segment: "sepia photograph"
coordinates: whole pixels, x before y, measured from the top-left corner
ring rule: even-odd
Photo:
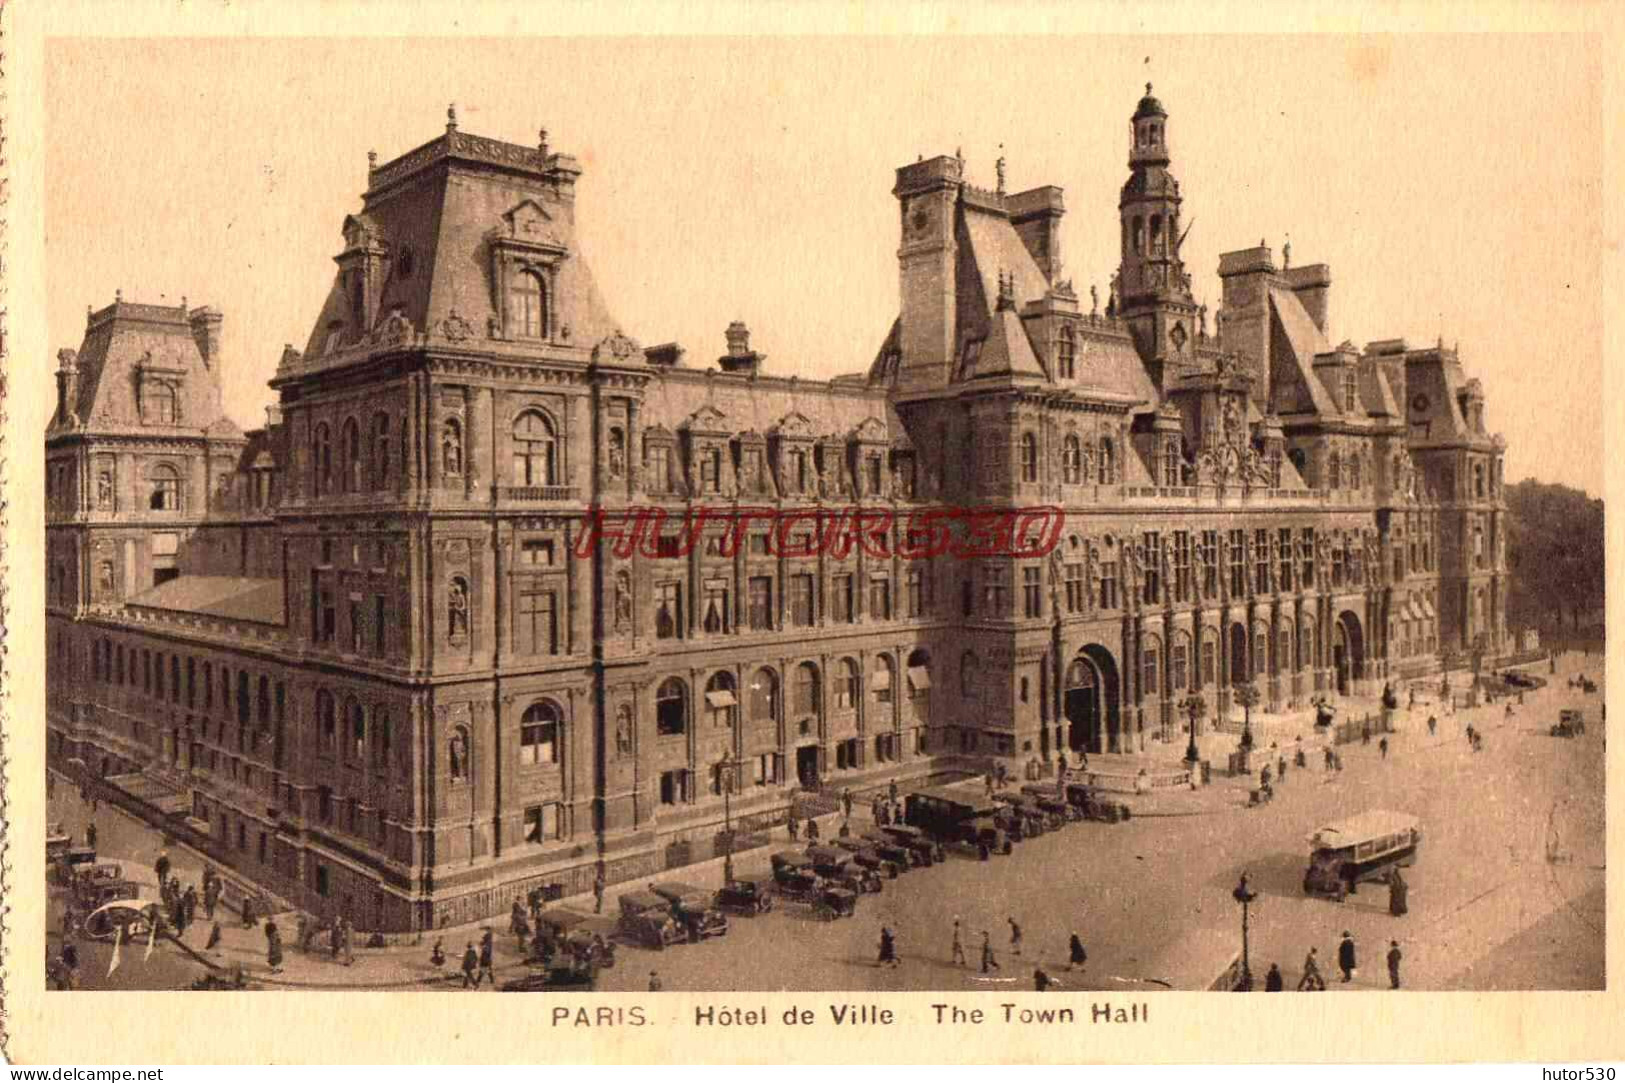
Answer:
[[[753,992],[847,995],[853,1023],[878,1023],[875,993],[1005,994],[931,1003],[943,1025],[974,1004],[1011,1022],[1145,1022],[1166,992],[1406,993],[1606,990],[1603,48],[1589,35],[479,37],[61,36],[43,41],[44,356],[32,357],[45,426],[8,449],[43,460],[43,538],[8,573],[42,578],[44,659],[44,691],[45,812],[12,845],[45,850],[43,928],[13,927],[15,950],[43,951],[46,991],[396,992],[589,994],[718,993],[684,1019],[700,1029],[756,1023]]]

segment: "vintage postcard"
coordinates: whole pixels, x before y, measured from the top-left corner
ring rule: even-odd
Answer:
[[[17,1063],[596,1059],[1078,1061],[1618,1058],[1619,967],[1608,965],[1607,711],[1605,333],[1617,330],[1618,234],[1606,232],[1615,29],[1588,9],[1399,32],[1198,13],[1146,29],[1115,9],[891,12],[897,23],[813,23],[808,9],[725,9],[686,31],[675,8],[630,8],[529,26],[539,7],[251,5],[238,9],[7,6],[6,760],[6,1038]]]

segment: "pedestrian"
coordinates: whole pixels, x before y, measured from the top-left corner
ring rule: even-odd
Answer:
[[[518,938],[522,947],[529,934],[529,925],[524,907],[521,901],[516,897],[513,901],[510,914],[510,934]]]
[[[344,966],[351,966],[355,963],[354,946],[354,929],[353,925],[347,916],[342,916],[339,920],[340,938],[341,949],[344,957]]]
[[[1428,730],[1430,737],[1436,736],[1437,722],[1436,715],[1430,714],[1427,721]]]
[[[1408,885],[1402,876],[1397,866],[1391,872],[1389,877],[1390,899],[1389,904],[1391,916],[1403,916],[1408,913]]]
[[[1278,761],[1277,780],[1283,782],[1287,772],[1287,761],[1284,755],[1280,755]]]
[[[879,950],[877,962],[877,966],[885,966],[896,967],[898,963],[896,953],[894,936],[889,927],[883,926],[880,933]]]
[[[188,925],[194,923],[198,901],[198,895],[195,885],[188,885],[182,897],[186,921]]]
[[[1041,993],[1046,992],[1053,981],[1047,973],[1040,967],[1036,968],[1033,976],[1035,991]]]
[[[242,928],[253,928],[258,922],[257,910],[253,897],[245,894],[241,908]]]
[[[280,931],[274,920],[267,920],[264,929],[267,945],[266,949],[268,967],[272,973],[280,973],[282,969],[283,955],[283,946]]]
[[[167,851],[162,849],[153,866],[161,889],[167,880],[171,865]]]
[[[204,901],[206,917],[212,921],[215,915],[215,909],[219,902],[221,893],[221,885],[219,879],[209,879],[206,874],[204,894]]]
[[[1086,966],[1087,954],[1078,934],[1074,932],[1070,935],[1068,971],[1081,970]]]
[[[1022,932],[1021,926],[1017,923],[1013,917],[1006,917],[1010,928],[1010,952],[1013,958],[1019,958],[1021,954]]]
[[[93,820],[86,826],[86,846],[93,850],[97,847],[98,835],[98,831],[97,826]]]
[[[987,798],[991,798],[995,789],[994,775],[990,772],[985,775],[984,779],[986,794]]]
[[[960,919],[956,916],[953,923],[952,938],[952,961],[954,965],[963,966],[968,965],[962,941],[962,929]]]
[[[1386,959],[1392,989],[1397,990],[1401,987],[1400,974],[1400,967],[1402,959],[1402,955],[1397,941],[1391,941],[1389,950]]]
[[[493,987],[496,983],[494,965],[494,934],[490,928],[486,927],[483,932],[479,952],[479,975],[483,978],[488,976]]]
[[[1334,764],[1334,754],[1331,748],[1327,746],[1324,750],[1325,770],[1332,771]]]
[[[817,843],[819,839],[819,829],[817,819],[809,817],[806,827],[806,837],[809,844]]]
[[[444,966],[446,960],[446,956],[443,949],[443,938],[437,938],[432,947],[430,959],[431,965],[438,969]]]
[[[1278,965],[1272,962],[1266,975],[1265,992],[1278,992],[1283,991],[1283,977]]]
[[[210,951],[216,950],[219,946],[222,938],[222,930],[219,921],[212,922],[211,930],[204,949]]]
[[[342,947],[342,932],[339,922],[335,920],[329,927],[328,936],[330,956],[334,961],[338,960]]]
[[[848,820],[843,819],[837,834],[837,838],[850,838],[851,832]]]
[[[849,819],[852,813],[853,801],[852,794],[850,788],[843,788],[841,795],[841,800],[844,816]]]
[[[878,802],[876,810],[875,822],[879,826],[889,826],[891,822],[890,805],[885,802]]]
[[[1371,737],[1371,731],[1369,721],[1369,717],[1363,721],[1362,728],[1362,745],[1369,745]]]
[[[1386,759],[1388,754],[1389,744],[1387,737],[1385,735],[1379,742],[1380,755],[1382,759]]]
[[[982,934],[981,959],[981,972],[985,974],[992,970],[1000,969],[990,942],[990,933],[985,929]]]
[[[463,973],[463,988],[477,988],[479,981],[478,972],[479,958],[472,942],[467,942],[461,966]]]
[[[663,984],[656,970],[651,970],[648,986],[648,992],[658,992],[663,990]]]
[[[1297,991],[1324,991],[1325,983],[1319,969],[1318,963],[1317,948],[1311,947],[1305,959],[1301,977],[1297,987]]]
[[[1475,745],[1475,731],[1473,726],[1469,723],[1466,728],[1465,732],[1470,748]]]
[[[790,840],[796,842],[799,838],[799,820],[793,812],[788,816],[787,827]]]
[[[1356,946],[1351,934],[1345,930],[1342,936],[1338,951],[1338,963],[1342,976],[1343,983],[1349,983],[1357,974]]]

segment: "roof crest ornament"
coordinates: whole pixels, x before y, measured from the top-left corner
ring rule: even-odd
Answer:
[[[457,131],[457,121],[456,104],[453,102],[448,105],[447,114],[447,133],[453,133]]]
[[[1003,143],[998,145],[1001,152],[995,164],[997,188],[997,194],[1004,195],[1006,191],[1006,162],[1003,152]]]

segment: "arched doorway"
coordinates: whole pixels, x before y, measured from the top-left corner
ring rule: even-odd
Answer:
[[[1067,744],[1074,752],[1085,751],[1098,754],[1109,748],[1116,751],[1120,735],[1119,679],[1116,664],[1110,652],[1098,645],[1092,644],[1083,648],[1066,669],[1065,679],[1064,712],[1069,723]]]
[[[1230,681],[1232,685],[1243,685],[1251,680],[1251,670],[1249,662],[1248,635],[1246,628],[1240,621],[1232,622],[1229,630],[1230,648],[1229,667]]]
[[[1364,670],[1364,657],[1363,638],[1358,617],[1351,611],[1345,610],[1338,617],[1333,626],[1332,659],[1337,692],[1341,695],[1349,694],[1352,681],[1361,677]]]

